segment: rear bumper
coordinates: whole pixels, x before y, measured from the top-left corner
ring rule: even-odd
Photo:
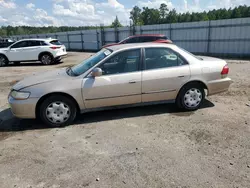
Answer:
[[[208,94],[209,96],[212,95],[223,92],[227,91],[229,88],[229,86],[234,82],[229,78],[222,78],[224,79],[214,80],[207,83],[208,90]]]
[[[13,115],[19,118],[30,119],[35,119],[36,117],[36,105],[39,99],[40,98],[29,98],[25,100],[16,100],[10,96],[9,95],[8,101],[10,105]]]
[[[55,55],[55,59],[62,58],[67,56],[67,52],[59,52]]]

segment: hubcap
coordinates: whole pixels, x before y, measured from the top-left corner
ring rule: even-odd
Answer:
[[[49,121],[53,123],[63,123],[65,122],[69,119],[70,115],[70,110],[69,106],[62,102],[52,102],[46,109],[46,116]]]
[[[195,88],[193,88],[189,90],[185,93],[184,98],[184,104],[188,107],[190,108],[197,107],[200,103],[202,99],[202,94],[200,90]]]
[[[49,55],[45,55],[43,56],[42,57],[42,63],[47,65],[48,64],[52,63],[51,62],[51,57]]]

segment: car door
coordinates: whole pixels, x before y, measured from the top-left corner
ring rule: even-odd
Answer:
[[[96,77],[89,76],[83,80],[82,91],[86,109],[104,107],[130,104],[141,103],[141,72],[140,68],[141,60],[141,49],[135,49],[131,50],[128,50],[115,54],[103,63],[97,67],[101,68],[103,72],[102,76]]]
[[[146,48],[144,52],[145,52],[144,65],[142,73],[142,102],[161,101],[176,99],[175,98],[180,87],[189,80],[190,76],[190,68],[188,62],[176,52],[169,48]]]
[[[23,54],[25,54],[27,60],[38,60],[38,57],[41,50],[41,46],[40,41],[33,40],[29,40],[28,42],[27,40],[27,46],[23,48]]]
[[[28,45],[27,41],[22,41],[18,42],[12,45],[9,50],[8,49],[7,55],[9,59],[9,61],[20,61],[25,60],[27,59],[26,55],[28,54],[24,54],[23,49],[28,46]]]

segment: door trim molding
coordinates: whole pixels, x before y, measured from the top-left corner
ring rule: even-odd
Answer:
[[[164,90],[154,91],[144,92],[141,94],[151,94],[158,93],[169,92],[173,92],[177,90],[175,89],[171,89],[173,90]]]
[[[142,95],[140,94],[132,94],[128,95],[124,95],[116,96],[109,97],[95,98],[85,99],[85,101],[97,100],[106,99],[114,98],[125,97],[133,96]]]
[[[85,99],[85,101],[98,100],[104,99],[115,98],[124,97],[135,96],[145,94],[149,94],[160,93],[169,92],[173,92],[177,90],[175,89],[171,90],[164,90],[154,91],[144,92],[141,94],[135,94],[125,95],[115,96],[107,97],[97,98],[93,98]]]

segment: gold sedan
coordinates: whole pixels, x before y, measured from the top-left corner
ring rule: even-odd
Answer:
[[[173,44],[142,43],[140,44],[129,44],[113,46],[103,49],[88,59],[75,66],[46,72],[26,78],[13,86],[9,96],[9,101],[13,114],[20,118],[35,118],[39,117],[47,124],[54,127],[64,126],[72,123],[76,116],[77,112],[82,113],[89,111],[93,111],[121,107],[126,107],[151,104],[175,102],[179,108],[187,110],[197,110],[202,104],[205,98],[205,89],[207,95],[211,95],[228,90],[231,83],[231,79],[227,77],[229,70],[227,63],[223,60],[210,57],[198,57]]]

